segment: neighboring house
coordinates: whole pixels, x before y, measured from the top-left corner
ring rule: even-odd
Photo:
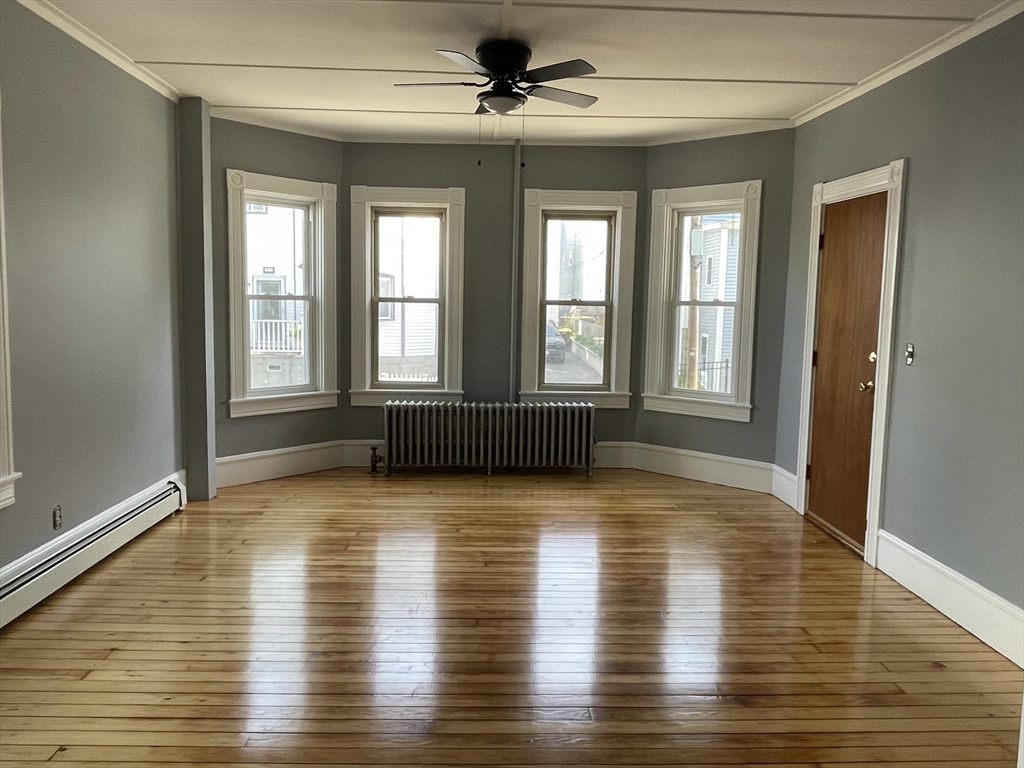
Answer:
[[[696,366],[696,388],[723,393],[731,392],[733,375],[734,308],[721,306],[692,307],[681,313],[676,355],[678,386],[684,387],[688,379],[686,367],[691,357],[688,350],[695,350]],[[691,286],[692,294],[699,301],[735,301],[738,283],[739,239],[739,216],[732,212],[687,217],[685,237],[693,251],[684,255],[696,272],[696,286]],[[699,232],[700,238],[692,237]]]
[[[732,214],[703,215],[704,247],[701,267],[699,299],[704,300],[732,300],[736,294],[738,279],[738,223]],[[732,376],[734,311],[723,307],[703,307],[699,313],[698,379],[702,389],[730,393]]]

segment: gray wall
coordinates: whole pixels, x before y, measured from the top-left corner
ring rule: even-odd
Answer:
[[[0,563],[7,563],[52,539],[51,509],[61,504],[65,531],[181,468],[178,395],[174,104],[16,3],[3,1],[0,5],[0,82],[2,86],[2,130],[6,215],[15,466],[24,476],[15,484],[16,504],[0,512]]]
[[[896,158],[907,158],[901,276],[896,315],[894,372],[883,528],[1018,605],[1024,604],[1024,343],[1024,156],[1024,17],[1019,16],[893,81],[797,129],[789,275],[776,461],[791,472],[796,469],[801,353],[804,330],[811,192],[813,184],[881,166]],[[901,351],[909,341],[915,344],[918,358],[912,367],[903,366]]]
[[[463,383],[467,400],[508,400],[511,318],[511,267],[513,148],[503,146],[342,143],[213,118],[211,125],[217,410],[217,456],[223,456],[333,440],[381,437],[383,430],[380,408],[349,406],[350,368],[350,186],[355,185],[421,187],[464,187],[466,191]],[[338,357],[339,405],[336,409],[228,419],[228,304],[226,198],[225,170],[229,168],[339,184],[338,237]],[[643,253],[646,215],[643,148],[528,147],[524,152],[523,187],[636,190],[641,200],[637,254]],[[607,440],[627,440],[633,438],[630,411],[601,411],[598,421],[598,437]]]
[[[647,200],[654,189],[694,186],[759,179],[763,181],[756,306],[754,366],[751,421],[746,423],[644,411],[642,405],[645,352],[642,340],[645,336],[648,248],[644,248],[637,275],[637,337],[633,357],[633,386],[637,441],[773,463],[776,439],[779,370],[786,302],[786,279],[789,256],[789,216],[792,199],[792,179],[794,131],[790,129],[655,147],[647,151]],[[649,238],[650,217],[642,227]]]

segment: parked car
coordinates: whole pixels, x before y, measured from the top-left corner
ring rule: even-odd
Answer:
[[[549,320],[546,327],[546,361],[561,364],[565,362],[566,356],[566,343],[560,334],[557,326],[554,322]]]

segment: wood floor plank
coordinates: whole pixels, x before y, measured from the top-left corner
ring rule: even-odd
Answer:
[[[362,470],[333,470],[228,489],[164,521],[0,632],[0,762],[5,767],[57,763],[68,766],[312,766],[640,766],[836,768],[868,764],[892,768],[1014,768],[1024,682],[1023,671],[766,495],[633,471],[601,470],[591,479],[577,475],[368,475]]]

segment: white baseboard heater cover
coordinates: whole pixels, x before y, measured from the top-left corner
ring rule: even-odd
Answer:
[[[595,406],[590,403],[470,403],[389,401],[384,406],[385,436],[385,463],[387,474],[395,467],[485,467],[489,475],[496,468],[582,468],[592,474],[594,459],[594,432]]]
[[[99,515],[6,567],[0,571],[0,626],[4,626],[156,523],[184,506],[186,499],[183,485],[171,480],[154,489],[148,489],[142,502],[137,496]]]

